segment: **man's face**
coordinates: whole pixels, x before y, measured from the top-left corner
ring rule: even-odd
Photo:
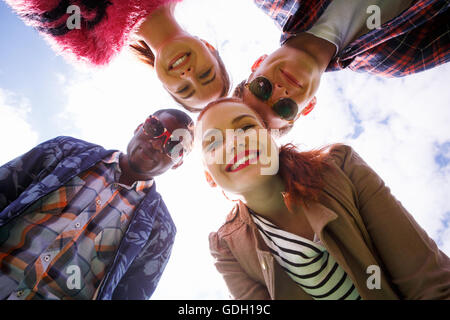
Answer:
[[[282,98],[289,98],[296,102],[298,106],[298,112],[301,112],[314,96],[319,86],[321,73],[318,65],[315,59],[305,52],[288,46],[282,46],[277,50],[263,60],[254,70],[246,83],[249,83],[256,78],[261,76],[269,80],[272,85],[272,90],[270,98],[266,101],[262,101],[258,98],[249,90],[248,86],[244,87],[243,96],[244,102],[252,107],[255,111],[259,113],[270,128],[280,128],[286,126],[289,122],[279,116],[271,107]]]
[[[131,169],[140,174],[145,174],[155,176],[161,175],[169,169],[178,167],[182,162],[182,158],[173,158],[170,153],[165,152],[164,145],[165,137],[152,139],[144,132],[142,123],[135,131],[135,133],[128,145],[127,149],[128,161]],[[189,135],[190,135],[184,125],[175,117],[169,113],[164,112],[157,114],[157,117],[165,128],[171,132],[184,132]],[[185,147],[190,150],[190,146],[186,145]]]

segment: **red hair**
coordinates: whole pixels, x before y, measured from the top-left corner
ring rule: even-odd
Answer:
[[[332,167],[325,161],[329,158],[328,147],[323,147],[322,149],[300,152],[294,144],[287,144],[280,147],[279,160],[279,173],[285,184],[285,189],[284,197],[286,205],[290,209],[295,205],[301,204],[305,200],[317,201],[319,198],[319,192],[323,189],[324,183],[322,174],[326,170]]]
[[[324,184],[322,173],[331,167],[326,161],[329,157],[328,146],[315,150],[300,152],[295,145],[290,143],[280,147],[279,158],[279,169],[278,173],[285,183],[285,191],[283,195],[285,200],[286,205],[290,210],[295,205],[303,204],[305,200],[317,201]],[[197,120],[199,121],[208,110],[222,102],[233,102],[245,104],[242,100],[236,97],[230,98],[222,98],[208,104],[200,113]]]

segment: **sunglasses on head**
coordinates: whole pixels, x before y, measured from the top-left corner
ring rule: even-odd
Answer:
[[[156,116],[152,115],[147,118],[142,127],[144,134],[148,137],[153,140],[163,140],[162,148],[163,152],[175,161],[183,157],[186,151],[184,147],[182,147],[182,143],[183,137],[181,137],[177,140],[172,140],[172,134],[163,124]],[[178,152],[174,149],[178,147],[180,149]]]
[[[266,78],[262,76],[258,76],[253,80],[249,83],[244,84],[254,96],[260,100],[265,102],[269,100],[272,95],[273,91],[273,86],[271,82]],[[271,106],[273,110],[277,115],[283,119],[290,121],[294,121],[298,112],[298,107],[297,103],[293,100],[289,98],[282,98],[277,101]]]

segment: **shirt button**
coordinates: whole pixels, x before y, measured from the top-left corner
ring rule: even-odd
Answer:
[[[75,225],[76,228],[78,228],[82,225],[81,224],[77,222]]]
[[[345,54],[349,53],[350,52],[352,48],[348,47],[344,49],[342,53]]]
[[[19,298],[20,297],[24,294],[24,291],[22,290],[20,290],[16,292],[16,296]]]
[[[101,200],[96,200],[96,203],[99,207],[101,204]]]
[[[44,261],[46,262],[50,261],[50,255],[46,255],[45,257],[44,255]]]

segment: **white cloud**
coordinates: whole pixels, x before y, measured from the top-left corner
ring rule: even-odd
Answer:
[[[450,70],[450,65],[405,78],[382,80],[376,77],[348,71],[325,74],[318,95],[318,106],[307,118],[300,120],[286,140],[295,140],[305,149],[336,142],[348,142],[376,170],[397,197],[427,232],[436,240],[442,241],[441,249],[450,255],[450,233],[441,222],[450,206],[447,200],[450,193],[450,167],[440,168],[434,160],[438,152],[435,145],[450,141],[450,112],[448,105],[450,98],[446,76]],[[124,150],[136,127],[149,114],[160,108],[177,107],[164,90],[151,69],[133,58],[129,52],[124,52],[108,67],[98,70],[77,69],[72,75],[56,75],[66,87],[67,103],[58,118],[65,124],[67,134],[112,148]],[[171,258],[153,298],[158,299],[228,299],[228,292],[221,277],[215,269],[208,247],[208,234],[219,227],[232,206],[218,190],[212,190],[204,180],[199,153],[193,153],[180,168],[157,178],[157,188],[162,195],[179,230]],[[179,4],[176,13],[179,20],[188,30],[218,47],[236,85],[247,76],[253,61],[263,53],[269,53],[278,47],[279,31],[268,17],[250,1],[234,0],[219,1],[203,0],[185,0]],[[8,160],[36,143],[37,135],[27,122],[29,106],[22,101],[13,100],[4,91],[0,91],[0,129],[3,137],[19,132],[18,141],[1,140],[2,147],[1,160]],[[357,138],[352,138],[359,126],[362,130]]]
[[[445,65],[428,71],[403,78],[385,79],[369,75],[347,71],[325,74],[318,95],[318,104],[310,119],[303,119],[290,135],[290,138],[303,143],[310,147],[314,147],[334,141],[349,143],[370,164],[385,181],[395,195],[429,234],[437,241],[445,214],[450,211],[450,205],[447,200],[450,193],[450,166],[440,168],[434,159],[440,152],[435,145],[450,141],[450,132],[448,128],[450,113],[448,106],[450,99],[450,92],[446,89],[445,76],[450,70],[450,65]],[[364,129],[356,139],[351,139],[357,124]],[[350,111],[351,104],[354,115]]]
[[[38,137],[38,134],[32,129],[28,118],[31,108],[27,99],[20,97],[9,91],[0,88],[0,133],[1,141],[0,164],[1,165],[24,153],[36,145]]]

